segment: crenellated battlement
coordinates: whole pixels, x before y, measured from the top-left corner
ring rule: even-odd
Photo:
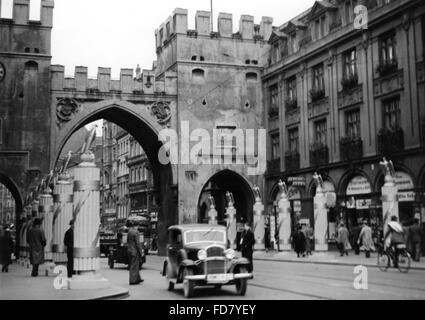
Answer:
[[[46,27],[53,27],[53,18],[54,0],[41,0],[40,9],[40,20],[35,21],[30,19],[30,0],[13,0],[12,17],[5,17],[4,15],[5,13],[0,12],[0,18],[3,20],[10,20],[13,24],[22,25],[38,25]]]
[[[171,16],[155,30],[156,48],[158,49],[167,44],[172,37],[176,34],[186,35],[190,37],[196,37],[201,36],[215,38],[231,38],[241,40],[268,40],[272,32],[272,28],[273,18],[269,17],[262,17],[260,25],[254,25],[254,17],[249,15],[241,15],[239,22],[239,30],[233,33],[233,18],[232,14],[226,13],[219,13],[217,21],[218,28],[218,32],[212,32],[211,27],[211,12],[207,11],[197,11],[195,17],[195,30],[188,30],[188,9],[176,8]]]
[[[65,76],[65,67],[62,65],[51,65],[51,71],[52,91],[59,91],[84,92],[90,95],[103,94],[134,94],[138,95],[147,94],[162,94],[175,95],[177,91],[177,72],[167,71],[162,79],[156,79],[154,70],[144,70],[136,69],[136,76],[134,76],[134,69],[121,69],[120,74],[120,80],[115,80],[111,79],[111,68],[98,67],[97,78],[93,79],[88,77],[88,67],[80,66],[75,67],[75,72],[73,77]]]

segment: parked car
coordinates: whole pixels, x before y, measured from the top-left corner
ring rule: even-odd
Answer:
[[[185,298],[189,298],[193,296],[195,287],[200,286],[207,286],[211,285],[220,288],[224,285],[235,285],[237,294],[244,296],[247,289],[247,280],[252,278],[252,274],[247,272],[248,259],[242,258],[237,258],[234,250],[228,248],[227,233],[226,227],[218,225],[198,224],[182,225],[173,226],[168,229],[168,235],[167,256],[163,266],[162,275],[166,277],[168,285],[168,290],[173,290],[176,284],[183,284]]]

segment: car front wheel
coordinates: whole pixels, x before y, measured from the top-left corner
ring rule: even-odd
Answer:
[[[188,276],[194,275],[193,274],[193,270],[188,268],[185,268],[183,272],[183,281],[184,295],[186,298],[190,298],[193,297],[194,289],[194,284],[193,280],[184,279]]]
[[[237,294],[241,296],[245,296],[247,288],[247,279],[237,279],[235,284],[236,286],[236,290]],[[247,273],[247,269],[244,267],[240,267],[238,273]]]

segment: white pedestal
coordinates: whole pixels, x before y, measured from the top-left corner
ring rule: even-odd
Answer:
[[[231,206],[226,209],[227,221],[227,236],[230,244],[230,248],[235,249],[236,249],[237,226],[236,221],[236,209],[232,206]]]
[[[66,248],[63,243],[65,234],[69,227],[69,223],[72,219],[73,203],[73,187],[70,176],[61,175],[58,182],[55,186],[53,198],[54,202],[53,232],[53,244],[52,248],[53,256],[53,261],[56,263],[63,263],[67,262]]]
[[[397,198],[398,191],[396,186],[394,185],[384,185],[381,190],[382,194],[382,206],[383,220],[384,234],[386,233],[387,229],[387,224],[390,220],[392,216],[397,216],[395,217],[399,218],[399,214],[398,197]]]
[[[286,251],[290,251],[291,249],[290,236],[291,238],[291,224],[290,207],[290,203],[288,198],[281,198],[278,203],[279,211],[278,224],[279,222],[279,242],[280,250]]]
[[[264,205],[260,202],[256,202],[253,207],[254,215],[254,228],[255,244],[254,249],[257,250],[264,250],[265,248],[265,241],[264,243],[265,235],[265,221],[263,213],[264,209]]]
[[[315,194],[317,195],[314,198],[314,219],[315,223],[314,227],[315,247],[315,251],[328,251],[327,235],[328,225],[328,210],[326,207],[326,199],[325,194],[323,192]]]

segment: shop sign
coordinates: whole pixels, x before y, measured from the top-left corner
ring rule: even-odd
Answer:
[[[304,177],[299,176],[295,176],[293,177],[288,177],[287,181],[289,182],[287,183],[293,183],[291,184],[292,186],[305,187],[306,185],[306,178]]]
[[[369,182],[365,177],[361,176],[355,176],[349,183],[347,187],[346,193],[347,195],[351,195],[368,194],[372,192],[372,190]]]
[[[398,190],[407,190],[414,189],[414,184],[412,178],[406,173],[401,171],[397,171],[395,175],[395,180]]]
[[[415,192],[411,191],[407,191],[403,192],[398,192],[398,198],[399,202],[411,202],[415,200]]]
[[[369,209],[371,205],[372,202],[371,199],[358,199],[360,200],[356,200],[356,209],[362,210],[363,209]]]

